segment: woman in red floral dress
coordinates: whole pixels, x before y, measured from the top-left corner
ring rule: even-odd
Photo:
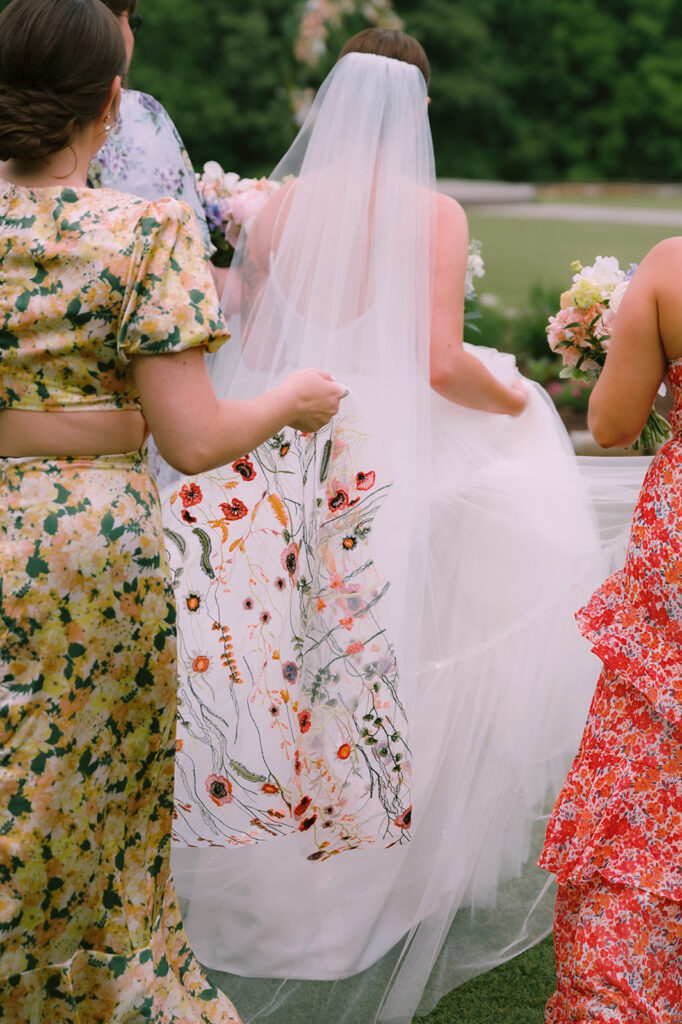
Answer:
[[[546,1024],[573,1024],[590,1021],[630,1024],[680,1024],[682,1013],[682,238],[671,238],[657,245],[640,265],[622,302],[606,365],[590,402],[590,428],[602,447],[631,443],[640,431],[662,380],[667,376],[674,400],[673,437],[653,460],[642,489],[634,517],[626,566],[604,582],[577,616],[580,629],[604,664],[579,752],[550,819],[541,865],[556,874],[559,886],[554,920],[558,986],[546,1009]]]

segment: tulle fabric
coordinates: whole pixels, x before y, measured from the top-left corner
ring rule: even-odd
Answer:
[[[435,179],[424,83],[416,68],[387,58],[352,53],[341,60],[323,86],[301,134],[272,177],[294,176],[256,221],[239,251],[226,298],[234,340],[213,358],[212,374],[220,393],[242,398],[260,392],[291,370],[314,364],[334,374],[351,392],[331,430],[359,422],[393,481],[369,536],[369,556],[389,584],[385,629],[396,649],[400,697],[407,713],[413,777],[413,834],[410,842],[386,848],[378,843],[312,862],[296,833],[241,845],[174,848],[173,867],[188,932],[197,955],[228,988],[245,1021],[408,1022],[457,984],[527,948],[551,929],[553,885],[535,865],[548,813],[578,744],[599,664],[574,627],[574,612],[624,556],[628,526],[647,459],[576,459],[562,424],[544,392],[529,383],[529,407],[519,418],[486,414],[450,404],[429,389],[428,362],[433,265]],[[509,381],[518,374],[512,358],[490,349],[471,348],[496,376]],[[188,576],[177,548],[175,558],[181,638]],[[221,472],[198,479],[203,493],[221,497]],[[181,729],[184,756],[192,757],[193,736]],[[220,708],[219,689],[204,698],[210,711]],[[228,618],[233,594],[216,592]],[[168,517],[177,482],[164,492]],[[189,799],[178,776],[176,800]],[[180,677],[180,699],[192,680]]]

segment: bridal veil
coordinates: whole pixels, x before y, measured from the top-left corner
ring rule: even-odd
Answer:
[[[518,419],[453,406],[429,387],[429,340],[434,262],[436,186],[424,77],[412,64],[371,54],[349,53],[330,72],[294,144],[273,173],[282,186],[242,237],[224,299],[234,338],[210,359],[217,393],[238,399],[258,394],[295,369],[317,365],[349,390],[337,417],[314,437],[287,430],[231,466],[164,489],[164,512],[179,613],[180,712],[173,867],[191,941],[202,963],[220,972],[245,1021],[407,1022],[457,983],[522,951],[551,928],[552,884],[534,865],[548,811],[576,750],[598,666],[577,632],[572,615],[623,554],[627,525],[643,470],[641,460],[576,460],[550,399],[530,382],[528,408]],[[471,350],[505,381],[518,374],[512,358],[490,349]]]

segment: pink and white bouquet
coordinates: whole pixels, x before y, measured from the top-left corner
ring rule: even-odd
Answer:
[[[203,173],[197,175],[197,187],[205,212],[211,239],[215,249],[212,260],[217,266],[228,266],[235,250],[242,227],[248,228],[270,198],[280,187],[281,183],[264,178],[243,178],[234,172],[225,172],[217,161],[210,161],[204,165]]]
[[[592,266],[584,267],[577,261],[570,265],[573,272],[572,287],[561,295],[560,308],[556,315],[550,317],[547,327],[548,341],[551,350],[561,356],[564,365],[558,376],[583,381],[595,382],[604,367],[615,317],[636,265],[632,263],[627,270],[621,270],[617,258],[598,256]],[[653,407],[645,426],[633,448],[653,448],[672,435],[669,424]]]

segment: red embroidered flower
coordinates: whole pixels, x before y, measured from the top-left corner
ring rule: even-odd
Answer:
[[[329,509],[334,512],[341,510],[348,506],[349,501],[347,492],[339,488],[328,500]]]
[[[290,449],[290,443],[286,442],[281,445],[279,451],[280,457],[284,457]]]
[[[356,538],[353,536],[345,536],[342,543],[344,548],[348,550],[352,550],[356,546],[357,542]]]
[[[189,594],[186,599],[186,605],[189,611],[194,612],[198,610],[200,606],[200,597],[195,594]]]
[[[191,482],[193,483],[183,485],[179,491],[183,503],[183,507],[186,508],[199,504],[202,499],[202,493],[198,484]]]
[[[351,747],[349,743],[344,743],[338,748],[337,753],[337,758],[343,760],[347,759],[350,755],[351,751]]]
[[[232,465],[232,469],[240,475],[245,480],[249,481],[254,479],[257,474],[252,463],[247,455],[235,461]]]
[[[299,831],[304,831],[310,828],[314,824],[317,819],[317,815],[315,814],[312,816],[302,821],[299,826]]]
[[[212,801],[219,806],[232,802],[232,785],[229,779],[225,777],[211,774],[205,779],[205,787]]]
[[[311,724],[311,714],[309,710],[304,710],[299,712],[298,713],[298,718],[300,731],[304,733],[310,730]]]
[[[304,796],[294,810],[294,815],[297,817],[301,817],[306,811],[310,805],[312,799],[308,796]]]
[[[410,806],[400,815],[394,820],[394,823],[398,828],[409,829],[411,824],[411,819],[412,807]]]
[[[271,794],[275,794],[279,792],[279,790],[277,786],[271,783],[264,783],[261,788],[263,792]]]
[[[243,502],[236,498],[233,498],[231,503],[223,503],[219,505],[225,519],[229,521],[235,521],[240,519],[248,514],[248,509]]]
[[[359,472],[356,475],[356,486],[358,490],[368,490],[375,484],[375,472],[371,471],[367,473]]]
[[[192,667],[195,672],[201,673],[206,672],[210,664],[209,659],[206,655],[199,655],[193,660]]]
[[[361,652],[364,648],[363,642],[359,641],[355,641],[348,646],[346,650],[346,654],[350,655],[355,654]]]
[[[181,516],[184,521],[190,525],[197,522],[197,518],[190,513],[187,509],[182,509]]]

